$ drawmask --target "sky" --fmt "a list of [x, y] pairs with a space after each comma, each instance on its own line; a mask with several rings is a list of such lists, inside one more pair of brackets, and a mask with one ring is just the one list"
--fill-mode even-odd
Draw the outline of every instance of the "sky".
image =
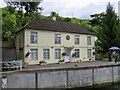
[[[119, 0], [43, 0], [41, 4], [40, 5], [44, 10], [42, 11], [42, 15], [48, 15], [46, 16], [51, 15], [49, 14], [53, 11], [57, 12], [60, 16], [67, 17], [74, 17], [82, 19], [90, 19], [90, 15], [98, 13], [105, 12], [106, 8], [106, 6], [108, 3], [109, 2], [113, 5], [115, 12], [118, 13], [118, 4]], [[3, 0], [0, 0], [0, 7], [5, 7], [5, 4]]]

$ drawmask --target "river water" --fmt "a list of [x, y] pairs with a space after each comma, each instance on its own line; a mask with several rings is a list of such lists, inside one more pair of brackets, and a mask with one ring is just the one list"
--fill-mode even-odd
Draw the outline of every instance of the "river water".
[[114, 84], [116, 85], [107, 86], [96, 88], [81, 88], [69, 89], [72, 90], [120, 90], [120, 84]]

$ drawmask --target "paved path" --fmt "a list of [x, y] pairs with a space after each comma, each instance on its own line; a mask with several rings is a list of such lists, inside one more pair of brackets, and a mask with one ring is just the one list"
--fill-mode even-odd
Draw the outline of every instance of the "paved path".
[[119, 64], [114, 62], [103, 61], [95, 60], [96, 61], [92, 61], [78, 62], [80, 63], [76, 62], [66, 63], [59, 64], [55, 64], [41, 65], [30, 65], [22, 69], [25, 70], [34, 70], [38, 69], [36, 70], [41, 69], [52, 69], [65, 68], [70, 68], [74, 67], [72, 68], [77, 67], [85, 67], [98, 66], [105, 65], [109, 65], [113, 64], [111, 65], [115, 64]]

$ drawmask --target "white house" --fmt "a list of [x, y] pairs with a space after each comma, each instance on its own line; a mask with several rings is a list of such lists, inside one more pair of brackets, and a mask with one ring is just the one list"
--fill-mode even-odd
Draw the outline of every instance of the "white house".
[[68, 22], [58, 21], [52, 20], [38, 19], [34, 19], [23, 28], [16, 33], [16, 42], [17, 58], [23, 60], [29, 64], [38, 64], [40, 60], [41, 61], [45, 61], [48, 63], [57, 63], [61, 60], [64, 60], [64, 62], [72, 62], [80, 60], [83, 61], [87, 61], [96, 59], [95, 58], [94, 52], [95, 54], [95, 34], [92, 32], [84, 28], [79, 25]]

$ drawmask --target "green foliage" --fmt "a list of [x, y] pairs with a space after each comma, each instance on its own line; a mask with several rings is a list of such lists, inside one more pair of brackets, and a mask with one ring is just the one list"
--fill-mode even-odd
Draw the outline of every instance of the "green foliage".
[[[2, 34], [2, 39], [5, 41], [13, 41], [15, 35], [14, 35], [16, 31], [17, 27], [16, 19], [17, 19], [15, 14], [16, 12], [15, 13], [15, 8], [11, 7], [8, 6], [8, 7], [2, 9], [3, 12], [2, 13], [3, 18], [2, 19], [2, 31], [3, 29]], [[9, 10], [10, 10], [10, 11], [9, 12]], [[11, 11], [13, 12], [10, 12]]]
[[[40, 0], [40, 2], [26, 2], [28, 3], [24, 2], [19, 3], [17, 2], [7, 2], [7, 4], [8, 6], [4, 8], [2, 8], [2, 40], [5, 41], [14, 41], [15, 39], [15, 35], [16, 31], [17, 31], [23, 27], [26, 23], [29, 23], [27, 22], [34, 18], [40, 18], [41, 16], [39, 10], [42, 10], [42, 8], [37, 6], [39, 5], [42, 0]], [[27, 12], [23, 12], [24, 7], [25, 7], [25, 11]], [[15, 10], [18, 9], [20, 10]]]
[[[13, 3], [13, 5], [10, 5], [4, 8], [2, 8], [2, 37], [3, 41], [14, 41], [15, 37], [15, 32], [21, 28], [27, 23], [33, 19], [34, 18], [50, 19], [54, 17], [56, 17], [57, 22], [58, 21], [62, 21], [74, 23], [84, 27], [90, 30], [95, 32], [97, 36], [98, 39], [95, 44], [100, 48], [102, 52], [107, 52], [108, 48], [110, 48], [112, 46], [120, 46], [120, 39], [119, 21], [117, 15], [113, 9], [112, 5], [110, 5], [110, 2], [107, 6], [107, 8], [105, 13], [103, 13], [92, 15], [93, 19], [91, 20], [82, 20], [78, 18], [72, 17], [74, 18], [64, 17], [60, 16], [59, 14], [55, 12], [51, 12], [51, 15], [49, 16], [40, 15], [39, 10], [44, 10], [40, 7], [38, 7], [38, 6], [41, 1], [40, 2], [30, 3], [31, 2], [25, 3], [20, 3], [20, 4], [19, 10], [16, 10], [16, 9], [19, 4], [19, 3]], [[25, 8], [26, 12], [23, 12], [23, 5]]]
[[103, 13], [91, 15], [91, 17], [95, 17], [93, 19], [89, 21], [92, 27], [99, 26], [101, 26], [102, 21], [101, 20], [104, 16], [105, 15], [104, 11]]
[[85, 20], [81, 21], [80, 25], [90, 30], [93, 30], [93, 27], [89, 24], [89, 20]]
[[103, 17], [101, 18], [100, 19], [101, 23], [99, 25], [99, 30], [97, 31], [97, 35], [99, 42], [100, 47], [106, 52], [107, 52], [110, 47], [115, 46], [120, 46], [120, 39], [118, 38], [120, 38], [119, 23], [117, 15], [113, 9], [113, 6], [109, 3], [108, 3], [106, 12], [105, 13]]
[[[74, 18], [64, 17], [60, 16], [59, 14], [55, 12], [51, 12], [51, 15], [50, 16], [46, 16], [42, 15], [37, 11], [38, 9], [38, 3], [36, 3], [30, 4], [29, 2], [29, 9], [31, 6], [31, 10], [27, 12], [28, 11], [24, 12], [23, 13], [23, 8], [19, 8], [19, 10], [16, 10], [16, 9], [19, 4], [19, 3], [14, 3], [11, 5], [6, 6], [8, 7], [2, 8], [3, 13], [2, 14], [3, 18], [2, 27], [2, 37], [3, 41], [14, 41], [15, 39], [15, 32], [22, 28], [25, 25], [34, 18], [49, 19], [54, 18], [52, 17], [56, 17], [56, 20], [59, 21], [71, 22], [72, 23], [78, 24], [90, 30], [91, 30], [95, 31], [97, 27], [93, 27], [89, 24], [89, 20], [83, 20], [73, 17]], [[21, 3], [20, 2], [20, 6], [24, 7], [22, 6], [26, 7], [27, 4], [28, 6], [28, 3]], [[34, 7], [35, 6], [37, 7]]]
[[54, 17], [55, 17], [57, 21], [61, 21], [62, 19], [63, 18], [59, 16], [59, 14], [53, 11], [52, 13], [51, 11], [51, 15], [46, 18], [51, 19]]
[[36, 13], [40, 13], [38, 12], [43, 10], [43, 8], [42, 7], [38, 7], [38, 6], [42, 1], [43, 0], [39, 0], [39, 2], [11, 2], [13, 1], [6, 2], [8, 6], [14, 7], [19, 9], [19, 11], [23, 11], [23, 8], [26, 12], [25, 11], [25, 16], [26, 16], [30, 15], [34, 13], [35, 14]]
[[82, 20], [74, 17], [72, 19], [71, 17], [71, 22], [76, 24], [80, 24], [82, 21]]

